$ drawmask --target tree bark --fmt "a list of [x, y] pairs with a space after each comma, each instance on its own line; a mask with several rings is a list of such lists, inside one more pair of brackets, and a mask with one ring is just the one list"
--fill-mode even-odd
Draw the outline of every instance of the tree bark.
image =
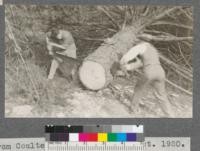
[[166, 15], [170, 14], [174, 11], [179, 9], [179, 7], [172, 7], [174, 8], [167, 9], [162, 12], [155, 15], [154, 14], [150, 17], [148, 16], [143, 18], [138, 21], [134, 22], [132, 26], [128, 27], [126, 27], [122, 30], [115, 34], [112, 38], [106, 39], [102, 45], [95, 51], [91, 54], [84, 60], [82, 65], [79, 69], [79, 77], [83, 85], [87, 88], [93, 90], [98, 90], [103, 88], [109, 84], [113, 79], [110, 70], [114, 62], [118, 61], [118, 54], [125, 54], [129, 49], [135, 45], [140, 41], [137, 36], [137, 34], [142, 34], [142, 32], [146, 27], [157, 21]]
[[106, 39], [102, 45], [95, 51], [91, 54], [84, 60], [82, 65], [79, 69], [79, 76], [82, 83], [86, 88], [93, 90], [98, 90], [103, 88], [109, 84], [113, 79], [113, 77], [111, 74], [110, 69], [114, 62], [118, 61], [118, 54], [123, 54], [127, 52], [131, 47], [139, 41], [136, 37], [137, 30], [133, 27], [126, 27], [125, 29], [120, 31], [113, 36], [112, 38]]

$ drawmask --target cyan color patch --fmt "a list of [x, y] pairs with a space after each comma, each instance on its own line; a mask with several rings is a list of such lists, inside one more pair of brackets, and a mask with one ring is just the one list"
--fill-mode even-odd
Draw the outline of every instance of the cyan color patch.
[[127, 137], [126, 138], [126, 133], [117, 133], [117, 141], [126, 141]]

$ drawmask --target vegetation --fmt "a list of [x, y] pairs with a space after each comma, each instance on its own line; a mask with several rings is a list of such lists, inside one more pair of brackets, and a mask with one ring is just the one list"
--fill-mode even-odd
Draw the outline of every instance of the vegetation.
[[[60, 94], [70, 90], [73, 86], [68, 83], [65, 79], [59, 78], [51, 83], [47, 82], [47, 71], [50, 63], [50, 59], [46, 50], [45, 33], [53, 27], [63, 28], [70, 31], [75, 39], [77, 49], [78, 58], [82, 60], [99, 47], [104, 42], [118, 32], [129, 26], [140, 28], [140, 32], [137, 36], [139, 39], [151, 42], [155, 47], [159, 49], [161, 61], [167, 74], [167, 82], [171, 91], [175, 90], [185, 97], [189, 95], [191, 101], [193, 72], [192, 61], [193, 29], [193, 11], [191, 7], [138, 6], [85, 6], [43, 5], [39, 6], [35, 5], [6, 5], [6, 25], [5, 42], [6, 46], [5, 55], [6, 95], [6, 103], [23, 104], [30, 104], [38, 108], [37, 114], [45, 111], [47, 116], [50, 111], [46, 104], [60, 104], [64, 98]], [[71, 104], [65, 104], [67, 106]], [[9, 111], [7, 111], [9, 116]]]

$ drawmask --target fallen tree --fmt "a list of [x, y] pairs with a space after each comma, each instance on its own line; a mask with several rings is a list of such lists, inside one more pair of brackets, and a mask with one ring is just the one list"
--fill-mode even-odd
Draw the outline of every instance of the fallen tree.
[[111, 39], [107, 39], [96, 51], [88, 56], [84, 61], [81, 67], [80, 68], [79, 73], [80, 79], [84, 85], [85, 86], [89, 89], [93, 90], [97, 90], [102, 88], [112, 81], [112, 76], [110, 72], [110, 69], [113, 63], [118, 60], [117, 54], [119, 53], [123, 53], [123, 54], [135, 44], [137, 40], [136, 36], [136, 32], [135, 28], [129, 27], [127, 27], [127, 28], [121, 31], [114, 35]]
[[[110, 71], [111, 67], [115, 61], [118, 61], [118, 54], [123, 54], [127, 52], [128, 50], [139, 42], [145, 37], [151, 39], [149, 40], [166, 41], [170, 41], [174, 40], [174, 39], [178, 41], [187, 40], [192, 40], [192, 38], [190, 37], [177, 37], [173, 35], [172, 37], [164, 35], [160, 35], [156, 37], [151, 35], [145, 36], [148, 34], [144, 34], [144, 29], [149, 26], [151, 25], [160, 19], [171, 13], [180, 9], [179, 7], [172, 7], [174, 8], [170, 8], [163, 10], [158, 10], [153, 13], [151, 12], [148, 13], [149, 9], [146, 9], [144, 13], [146, 16], [142, 16], [144, 17], [135, 22], [133, 20], [131, 26], [123, 26], [127, 22], [125, 21], [124, 20], [124, 24], [122, 25], [120, 30], [112, 37], [105, 40], [104, 41], [100, 47], [98, 48], [84, 60], [82, 65], [79, 70], [79, 76], [81, 81], [86, 88], [93, 90], [98, 90], [103, 88], [109, 84], [113, 79], [113, 76], [112, 76]], [[99, 10], [109, 17], [107, 18], [112, 18], [108, 11], [102, 7], [101, 6]], [[111, 19], [112, 23], [115, 24], [115, 20]], [[118, 23], [116, 23], [116, 26], [119, 27]], [[152, 14], [150, 15], [146, 15], [147, 14]], [[125, 19], [128, 17], [124, 17]]]

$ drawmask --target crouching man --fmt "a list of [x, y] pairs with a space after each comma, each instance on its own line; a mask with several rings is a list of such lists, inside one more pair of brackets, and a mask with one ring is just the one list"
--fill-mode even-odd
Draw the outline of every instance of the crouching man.
[[[68, 71], [67, 72], [74, 72], [72, 67], [73, 67], [75, 62], [77, 62], [76, 57], [77, 59], [76, 50], [76, 46], [74, 40], [74, 39], [69, 31], [58, 29], [52, 29], [51, 31], [47, 33], [46, 38], [46, 42], [49, 55], [52, 56], [52, 60], [50, 70], [48, 75], [48, 79], [53, 79], [57, 69], [58, 68], [67, 70], [66, 69], [67, 66], [69, 70], [71, 69], [71, 71]], [[64, 66], [64, 62], [68, 64], [66, 66], [65, 68]], [[70, 67], [70, 63], [72, 64]], [[66, 73], [66, 71], [63, 71], [64, 72]]]
[[174, 116], [173, 109], [172, 111], [172, 106], [169, 101], [167, 95], [165, 87], [165, 72], [160, 63], [157, 49], [149, 43], [145, 42], [143, 42], [133, 47], [121, 58], [120, 63], [121, 69], [124, 71], [132, 71], [139, 68], [142, 68], [143, 76], [137, 83], [135, 87], [135, 91], [131, 107], [133, 111], [134, 109], [139, 107], [139, 101], [141, 97], [145, 95], [145, 91], [148, 85], [152, 85], [155, 89], [155, 94], [164, 113], [168, 115], [170, 117]]

